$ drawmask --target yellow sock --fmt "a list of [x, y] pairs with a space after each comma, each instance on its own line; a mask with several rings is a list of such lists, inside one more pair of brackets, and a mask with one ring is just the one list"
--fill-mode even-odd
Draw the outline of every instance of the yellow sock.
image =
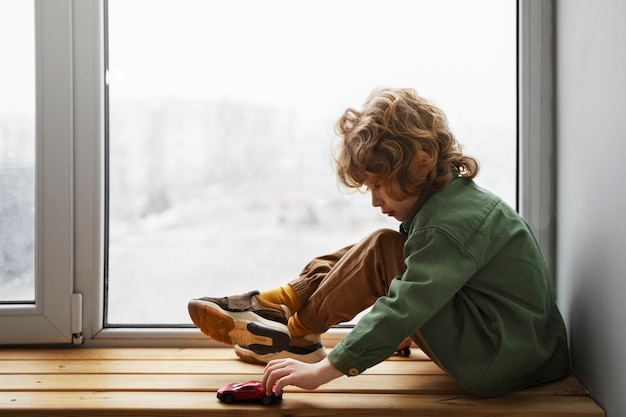
[[292, 315], [296, 313], [301, 307], [299, 298], [292, 287], [287, 285], [270, 290], [264, 291], [259, 294], [259, 297], [264, 300], [276, 304], [283, 304], [287, 306], [291, 311]]
[[288, 323], [288, 329], [290, 333], [291, 337], [301, 337], [312, 334], [314, 333], [308, 329], [300, 320], [298, 314], [294, 314], [289, 318]]

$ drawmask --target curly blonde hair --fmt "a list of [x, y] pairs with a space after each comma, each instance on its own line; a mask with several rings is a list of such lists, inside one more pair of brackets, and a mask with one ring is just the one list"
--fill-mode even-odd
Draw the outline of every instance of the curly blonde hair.
[[[348, 108], [336, 124], [336, 132], [341, 139], [335, 157], [338, 181], [347, 187], [359, 189], [365, 186], [382, 186], [388, 195], [398, 201], [420, 194], [426, 186], [436, 191], [445, 188], [454, 176], [473, 178], [479, 173], [478, 160], [463, 154], [460, 145], [449, 128], [445, 113], [422, 97], [413, 89], [380, 88], [373, 91], [365, 102], [361, 111]], [[424, 151], [430, 158], [420, 158]]]

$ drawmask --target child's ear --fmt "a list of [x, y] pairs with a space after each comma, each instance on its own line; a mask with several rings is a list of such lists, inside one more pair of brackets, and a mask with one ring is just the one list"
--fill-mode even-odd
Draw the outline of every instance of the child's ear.
[[414, 166], [416, 167], [417, 173], [421, 177], [426, 178], [433, 167], [435, 163], [434, 158], [428, 152], [421, 150], [414, 156]]
[[434, 163], [434, 159], [427, 151], [421, 150], [416, 154], [414, 158], [415, 164], [420, 169], [418, 170], [426, 172], [431, 169]]
[[429, 166], [433, 163], [433, 158], [430, 154], [423, 150], [422, 150], [417, 153], [416, 157], [418, 162], [420, 166]]

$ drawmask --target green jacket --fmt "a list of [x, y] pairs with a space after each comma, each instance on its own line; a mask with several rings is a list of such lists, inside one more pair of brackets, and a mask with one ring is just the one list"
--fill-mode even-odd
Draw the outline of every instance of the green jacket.
[[346, 375], [356, 375], [389, 357], [407, 336], [419, 331], [445, 370], [468, 391], [481, 395], [497, 395], [566, 376], [569, 371], [569, 357], [565, 325], [556, 305], [554, 285], [530, 228], [519, 215], [499, 198], [475, 185], [471, 179], [455, 178], [443, 191], [427, 192], [420, 198], [408, 219], [403, 222], [401, 228], [407, 235], [405, 250], [406, 272], [392, 281], [387, 297], [381, 297], [355, 327], [329, 354], [329, 361]]

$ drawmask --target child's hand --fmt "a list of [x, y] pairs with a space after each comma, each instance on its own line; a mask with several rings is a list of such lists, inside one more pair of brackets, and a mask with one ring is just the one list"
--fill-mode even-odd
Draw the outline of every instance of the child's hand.
[[291, 359], [272, 360], [268, 363], [264, 371], [263, 382], [267, 395], [271, 395], [273, 390], [278, 394], [285, 386], [290, 385], [298, 386], [303, 389], [312, 390], [344, 374], [339, 371], [326, 359], [314, 364], [310, 364]]

